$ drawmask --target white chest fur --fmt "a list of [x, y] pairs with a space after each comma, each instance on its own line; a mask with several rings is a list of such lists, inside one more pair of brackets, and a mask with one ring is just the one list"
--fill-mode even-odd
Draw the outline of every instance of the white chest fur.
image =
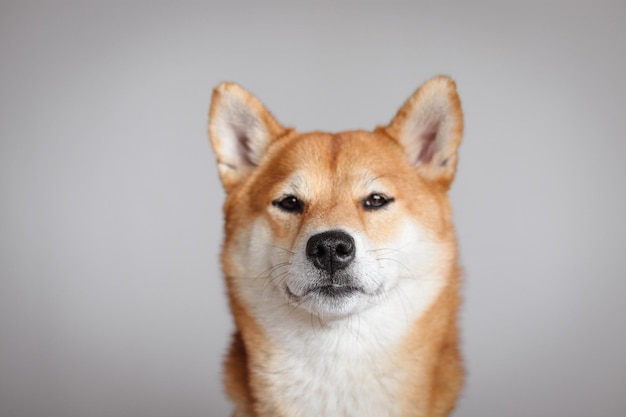
[[317, 343], [310, 343], [297, 354], [284, 352], [275, 359], [280, 362], [272, 379], [272, 397], [276, 398], [288, 411], [290, 415], [307, 416], [394, 416], [395, 393], [397, 392], [399, 381], [396, 374], [392, 353], [371, 344], [371, 340], [361, 341], [351, 336], [326, 335]]

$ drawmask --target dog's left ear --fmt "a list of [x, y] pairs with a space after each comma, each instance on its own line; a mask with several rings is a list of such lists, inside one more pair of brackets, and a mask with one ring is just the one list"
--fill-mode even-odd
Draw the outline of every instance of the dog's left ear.
[[454, 81], [447, 76], [438, 76], [424, 83], [405, 103], [388, 126], [383, 128], [386, 133], [400, 142], [403, 146], [410, 161], [425, 179], [441, 184], [447, 189], [454, 178], [457, 162], [457, 150], [462, 138], [463, 128], [463, 118], [461, 106]]
[[217, 156], [219, 173], [226, 192], [230, 191], [254, 170], [259, 163], [271, 141], [286, 134], [289, 130], [280, 125], [260, 101], [235, 83], [223, 83], [213, 91], [209, 119], [209, 134], [211, 143]]

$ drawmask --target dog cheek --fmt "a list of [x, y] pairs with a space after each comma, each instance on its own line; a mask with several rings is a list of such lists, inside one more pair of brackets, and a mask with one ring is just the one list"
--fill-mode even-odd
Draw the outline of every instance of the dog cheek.
[[280, 218], [274, 216], [268, 217], [268, 222], [271, 235], [269, 238], [271, 242], [275, 242], [275, 243], [288, 241], [291, 233], [295, 226], [293, 220], [285, 217], [290, 217], [288, 216], [280, 216]]
[[403, 218], [403, 215], [398, 213], [397, 211], [385, 210], [385, 212], [375, 212], [366, 217], [364, 228], [369, 239], [374, 244], [372, 245], [379, 248], [386, 247], [395, 247], [394, 241], [400, 232], [400, 226], [399, 219]]
[[264, 219], [257, 219], [251, 223], [248, 227], [242, 229], [230, 243], [227, 253], [231, 254], [230, 263], [236, 272], [236, 276], [243, 277], [254, 276], [259, 273], [254, 271], [262, 271], [270, 267], [270, 263], [271, 245], [266, 242], [272, 242], [270, 227]]

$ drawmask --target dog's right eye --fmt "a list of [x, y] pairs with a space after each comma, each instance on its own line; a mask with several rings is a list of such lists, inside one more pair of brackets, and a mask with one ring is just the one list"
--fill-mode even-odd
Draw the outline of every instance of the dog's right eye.
[[304, 203], [294, 196], [290, 195], [274, 201], [273, 200], [272, 204], [277, 207], [284, 211], [288, 212], [301, 213], [303, 210]]

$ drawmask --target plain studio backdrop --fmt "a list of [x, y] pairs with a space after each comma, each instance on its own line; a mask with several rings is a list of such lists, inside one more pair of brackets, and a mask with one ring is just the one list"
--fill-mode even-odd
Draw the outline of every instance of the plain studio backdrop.
[[205, 131], [212, 88], [225, 79], [238, 82], [260, 98], [280, 121], [301, 131], [369, 128], [388, 122], [405, 99], [426, 79], [442, 72], [456, 79], [465, 111], [466, 127], [457, 179], [451, 191], [464, 268], [463, 349], [469, 375], [455, 417], [626, 416], [626, 244], [626, 104], [626, 2], [544, 2], [272, 2], [14, 2], [4, 0], [0, 10], [0, 417], [118, 417], [227, 416], [231, 410], [221, 388], [220, 367], [232, 327], [217, 258], [222, 236], [221, 206], [224, 198]]

